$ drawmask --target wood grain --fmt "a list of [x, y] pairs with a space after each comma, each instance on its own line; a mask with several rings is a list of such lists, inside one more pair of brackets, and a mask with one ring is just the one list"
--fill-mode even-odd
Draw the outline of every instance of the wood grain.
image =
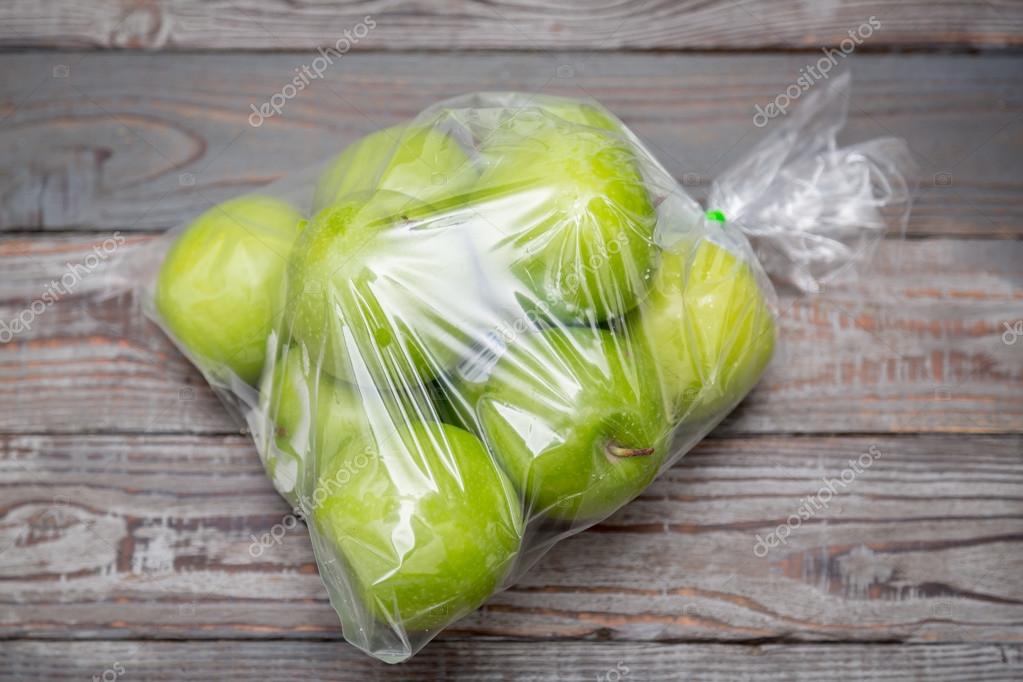
[[[248, 121], [252, 111], [280, 91], [317, 54], [143, 55], [41, 52], [0, 56], [0, 230], [167, 229], [230, 196], [258, 187], [317, 161], [371, 130], [406, 119], [438, 99], [473, 90], [514, 90], [595, 97], [621, 116], [688, 190], [702, 200], [712, 179], [747, 150], [765, 131], [753, 125], [754, 105], [764, 106], [783, 92], [816, 57], [812, 55], [605, 55], [597, 53], [438, 55], [347, 55], [284, 105], [280, 113], [253, 127]], [[1023, 58], [1016, 56], [853, 56], [842, 63], [855, 73], [847, 141], [894, 135], [907, 138], [920, 164], [921, 191], [909, 228], [909, 234], [1011, 237], [1023, 235], [1023, 156], [1017, 152], [1023, 142]], [[942, 3], [927, 3], [928, 23]], [[1000, 5], [988, 1], [968, 11]], [[314, 5], [287, 5], [311, 12]]]
[[[603, 524], [559, 544], [517, 584], [439, 636], [609, 640], [856, 641], [888, 642], [979, 641], [1023, 642], [1023, 436], [919, 436], [714, 438], [706, 440], [635, 500]], [[7, 436], [0, 438], [0, 584], [0, 636], [40, 638], [339, 638], [337, 620], [318, 576], [306, 532], [300, 523], [275, 542], [264, 536], [284, 521], [289, 509], [268, 484], [249, 439], [239, 436]], [[792, 529], [786, 541], [766, 552], [755, 549], [759, 538], [777, 531], [810, 495], [825, 503], [818, 512]], [[865, 453], [873, 461], [828, 499], [820, 491]]]
[[[720, 428], [721, 433], [767, 433], [925, 431], [1023, 432], [1023, 339], [1008, 345], [1002, 337], [1023, 314], [1023, 241], [893, 240], [884, 243], [872, 268], [858, 285], [815, 298], [782, 298], [782, 347], [773, 367], [755, 391]], [[113, 275], [101, 266], [81, 280], [70, 296], [36, 314], [24, 312], [52, 283], [111, 236], [107, 233], [89, 236], [11, 237], [0, 241], [0, 320], [9, 325], [20, 315], [31, 327], [0, 347], [0, 431], [25, 433], [56, 432], [161, 432], [220, 433], [237, 431], [199, 374], [154, 325], [142, 318], [137, 300], [127, 295], [101, 298]], [[107, 263], [130, 257], [149, 238], [133, 237]]]
[[588, 642], [504, 642], [483, 640], [436, 643], [407, 663], [389, 667], [356, 652], [353, 648], [330, 642], [34, 642], [0, 642], [0, 680], [51, 679], [90, 679], [119, 667], [125, 679], [164, 681], [194, 680], [198, 669], [221, 680], [286, 680], [307, 679], [368, 682], [466, 680], [478, 682], [568, 682], [619, 681], [673, 682], [682, 679], [710, 682], [762, 679], [782, 679], [795, 682], [882, 680], [944, 682], [967, 679], [976, 682], [1014, 682], [1023, 674], [1023, 652], [1019, 645], [940, 644], [903, 646], [827, 645], [761, 645], [749, 646]]
[[[806, 3], [790, 0], [763, 2], [657, 2], [653, 0], [597, 3], [567, 0], [556, 4], [499, 0], [482, 4], [461, 0], [438, 4], [404, 1], [383, 3], [367, 0], [337, 4], [287, 2], [283, 0], [241, 0], [229, 3], [208, 3], [192, 0], [125, 4], [106, 0], [38, 2], [26, 0], [6, 4], [0, 16], [0, 46], [147, 49], [260, 50], [311, 49], [318, 45], [332, 45], [347, 34], [355, 50], [591, 49], [595, 50], [764, 49], [814, 49], [824, 44], [837, 44], [873, 16], [879, 23], [878, 30], [866, 34], [862, 49], [1020, 46], [1023, 20], [1019, 5], [1008, 0], [882, 2], [878, 0], [841, 0], [825, 3]], [[362, 22], [369, 30], [355, 29]]]
[[[282, 0], [131, 2], [8, 2], [0, 11], [0, 47], [84, 47], [90, 51], [0, 54], [0, 232], [0, 325], [10, 322], [117, 230], [117, 254], [89, 271], [61, 301], [30, 315], [30, 329], [0, 340], [0, 680], [98, 678], [122, 664], [124, 679], [612, 680], [856, 679], [1017, 680], [1023, 675], [1023, 340], [1010, 332], [1023, 320], [1023, 57], [1016, 55], [870, 55], [879, 49], [1019, 47], [1023, 6], [1012, 2], [730, 2], [525, 3], [347, 3], [343, 8]], [[920, 162], [920, 196], [905, 241], [892, 235], [861, 282], [814, 299], [781, 298], [783, 351], [763, 382], [719, 429], [616, 516], [558, 545], [515, 585], [445, 632], [407, 665], [388, 668], [343, 643], [301, 524], [275, 544], [258, 544], [289, 512], [264, 475], [249, 437], [239, 434], [202, 378], [121, 289], [116, 266], [152, 240], [146, 232], [171, 227], [219, 201], [301, 169], [371, 130], [403, 120], [439, 98], [484, 88], [594, 96], [624, 118], [688, 190], [702, 200], [712, 179], [763, 134], [751, 117], [819, 57], [818, 45], [836, 42], [873, 14], [883, 26], [842, 65], [855, 73], [847, 142], [885, 135], [905, 136]], [[351, 53], [257, 128], [247, 117], [317, 56], [311, 45], [332, 41], [368, 14], [378, 24]], [[757, 551], [862, 453], [874, 453], [873, 462], [775, 548]], [[532, 50], [554, 47], [591, 52], [416, 54], [449, 48]], [[808, 50], [790, 54], [671, 54], [664, 50]]]

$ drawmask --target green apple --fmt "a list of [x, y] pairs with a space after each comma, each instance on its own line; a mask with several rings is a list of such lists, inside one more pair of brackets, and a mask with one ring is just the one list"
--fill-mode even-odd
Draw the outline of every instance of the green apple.
[[344, 447], [353, 441], [370, 436], [370, 424], [359, 393], [351, 387], [336, 381], [317, 370], [308, 354], [296, 346], [285, 350], [278, 359], [273, 372], [265, 375], [259, 400], [270, 427], [267, 434], [272, 437], [276, 450], [268, 449], [268, 471], [278, 490], [294, 504], [310, 494], [311, 485], [307, 477], [344, 453]]
[[228, 369], [251, 386], [258, 382], [264, 361], [266, 340], [278, 317], [286, 267], [293, 243], [302, 229], [302, 215], [289, 204], [267, 196], [248, 195], [225, 202], [203, 213], [178, 237], [163, 261], [156, 284], [155, 305], [166, 327], [189, 352], [200, 367], [224, 380]]
[[635, 336], [644, 335], [653, 346], [663, 386], [673, 404], [675, 419], [699, 420], [721, 416], [736, 405], [755, 385], [773, 354], [775, 335], [774, 317], [750, 267], [726, 249], [704, 238], [695, 244], [690, 240], [682, 240], [664, 252], [650, 296], [628, 321]]
[[326, 166], [320, 177], [314, 193], [313, 210], [317, 211], [353, 195], [378, 189], [395, 191], [420, 200], [431, 201], [459, 195], [469, 189], [477, 174], [467, 155], [452, 137], [435, 128], [423, 125], [411, 127], [400, 125], [373, 132], [348, 147]]
[[338, 460], [336, 472], [324, 471], [318, 484], [331, 490], [314, 512], [315, 528], [331, 548], [341, 554], [362, 605], [381, 622], [400, 625], [406, 632], [436, 630], [478, 607], [496, 589], [516, 558], [522, 536], [521, 503], [507, 478], [477, 438], [462, 429], [439, 423], [414, 422], [381, 441], [376, 451], [351, 460]]
[[309, 509], [319, 501], [311, 498], [313, 491], [310, 481], [320, 472], [333, 468], [336, 460], [351, 457], [375, 443], [380, 436], [395, 431], [398, 425], [420, 420], [439, 421], [439, 416], [426, 389], [396, 392], [380, 391], [373, 387], [359, 388], [337, 381], [317, 369], [312, 358], [299, 346], [286, 347], [277, 360], [273, 372], [266, 375], [261, 388], [260, 405], [270, 425], [268, 433], [274, 441], [275, 449], [269, 449], [268, 470], [278, 490], [294, 503], [301, 499]]
[[574, 125], [551, 116], [523, 116], [508, 120], [483, 143], [481, 154], [485, 166], [474, 193], [474, 211], [499, 232], [498, 248], [508, 255], [509, 266], [525, 287], [524, 304], [569, 324], [595, 324], [628, 312], [645, 296], [658, 253], [654, 240], [655, 212], [631, 148], [622, 138], [598, 127]]
[[313, 211], [316, 212], [350, 195], [373, 190], [378, 182], [378, 174], [385, 169], [387, 163], [397, 149], [404, 126], [399, 125], [373, 132], [351, 144], [329, 162], [321, 173], [314, 192]]
[[451, 366], [467, 347], [474, 324], [483, 324], [491, 314], [473, 278], [477, 276], [474, 249], [464, 241], [461, 227], [424, 204], [397, 193], [380, 190], [367, 197], [361, 194], [324, 209], [310, 222], [295, 246], [288, 270], [289, 320], [294, 341], [308, 349], [324, 371], [339, 379], [363, 386], [376, 386], [388, 390], [424, 383]]
[[663, 460], [670, 430], [652, 358], [643, 346], [633, 344], [629, 338], [598, 329], [566, 328], [527, 333], [512, 341], [489, 374], [478, 374], [473, 382], [463, 376], [457, 390], [473, 412], [462, 419], [475, 426], [526, 499], [531, 514], [545, 513], [558, 520], [587, 522], [601, 519], [635, 496], [654, 478]]
[[596, 106], [575, 99], [544, 95], [533, 96], [532, 103], [545, 112], [573, 124], [593, 127], [601, 129], [617, 134], [621, 134], [622, 126], [613, 116]]

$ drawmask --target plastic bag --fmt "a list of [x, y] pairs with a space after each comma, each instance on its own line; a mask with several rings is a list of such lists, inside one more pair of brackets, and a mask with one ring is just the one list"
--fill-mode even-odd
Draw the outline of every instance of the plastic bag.
[[864, 259], [885, 228], [905, 221], [909, 204], [909, 158], [903, 144], [892, 139], [839, 150], [834, 138], [844, 119], [846, 81], [837, 80], [808, 100], [713, 187], [709, 212], [692, 200], [631, 131], [597, 103], [517, 93], [479, 93], [438, 103], [403, 125], [372, 133], [322, 165], [215, 207], [167, 235], [139, 262], [147, 311], [200, 369], [231, 411], [250, 429], [270, 479], [308, 526], [321, 575], [348, 641], [385, 662], [404, 661], [446, 626], [513, 582], [558, 540], [600, 521], [634, 497], [710, 431], [753, 387], [773, 355], [777, 334], [775, 294], [745, 233], [777, 275], [810, 291]]

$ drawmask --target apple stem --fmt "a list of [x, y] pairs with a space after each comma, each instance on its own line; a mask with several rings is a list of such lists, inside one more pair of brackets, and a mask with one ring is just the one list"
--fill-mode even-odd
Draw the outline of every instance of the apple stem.
[[614, 441], [608, 441], [605, 448], [608, 454], [620, 458], [626, 458], [643, 456], [647, 456], [655, 452], [655, 448], [651, 447], [647, 448], [630, 448], [622, 446]]

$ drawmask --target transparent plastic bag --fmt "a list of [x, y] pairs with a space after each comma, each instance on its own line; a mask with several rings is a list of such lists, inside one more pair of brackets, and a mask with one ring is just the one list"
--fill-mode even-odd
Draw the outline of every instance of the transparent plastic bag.
[[322, 164], [248, 195], [220, 204], [169, 234], [135, 262], [145, 306], [251, 432], [270, 479], [308, 526], [321, 575], [348, 641], [385, 662], [404, 661], [441, 630], [517, 579], [556, 542], [601, 520], [630, 500], [709, 432], [754, 387], [774, 353], [777, 333], [775, 293], [745, 234], [750, 234], [774, 273], [811, 291], [864, 258], [885, 228], [904, 223], [909, 207], [909, 155], [895, 139], [838, 150], [834, 135], [843, 122], [847, 82], [839, 79], [808, 100], [714, 186], [709, 212], [692, 200], [631, 131], [597, 103], [518, 93], [479, 93], [435, 104], [405, 124], [371, 134]]

